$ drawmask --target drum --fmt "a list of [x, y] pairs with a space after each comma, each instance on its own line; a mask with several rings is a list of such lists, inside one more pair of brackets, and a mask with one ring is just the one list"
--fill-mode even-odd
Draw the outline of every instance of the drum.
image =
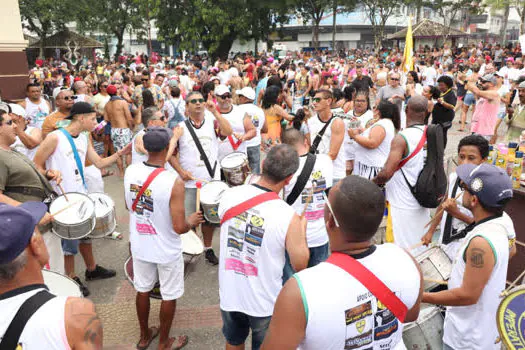
[[184, 234], [180, 235], [181, 239], [182, 239], [183, 253], [184, 262], [187, 264], [191, 262], [194, 258], [200, 255], [204, 252], [204, 247], [203, 243], [199, 237], [198, 237], [194, 231], [190, 230], [190, 231]]
[[61, 238], [70, 240], [83, 238], [89, 235], [95, 227], [96, 222], [95, 211], [95, 204], [86, 194], [72, 192], [67, 194], [68, 201], [64, 195], [59, 196], [51, 203], [49, 211], [54, 218], [52, 225], [52, 232]]
[[[445, 252], [439, 247], [432, 247], [416, 257], [416, 259], [420, 265], [424, 278], [431, 280], [438, 281], [442, 280], [447, 281], [450, 277], [452, 266], [452, 262]], [[426, 281], [424, 283], [424, 290], [429, 291], [440, 285], [434, 282]]]
[[[133, 259], [131, 255], [126, 261], [124, 265], [124, 269], [126, 277], [131, 284], [133, 285], [134, 274], [133, 269]], [[157, 282], [154, 287], [149, 293], [150, 298], [158, 299], [162, 299], [160, 291], [160, 286], [159, 282]]]
[[73, 280], [66, 276], [52, 271], [46, 270], [42, 270], [44, 280], [44, 284], [48, 286], [50, 292], [58, 296], [62, 296], [69, 297], [67, 296], [78, 297], [83, 297], [79, 285]]
[[227, 184], [221, 181], [212, 181], [205, 184], [202, 188], [200, 192], [200, 201], [203, 214], [206, 220], [211, 223], [218, 224], [220, 223], [220, 219], [218, 215], [218, 208], [220, 199], [222, 194], [225, 190], [229, 188]]
[[244, 184], [245, 181], [248, 175], [251, 172], [249, 167], [248, 158], [246, 154], [239, 152], [233, 152], [222, 159], [220, 164], [224, 174], [226, 182], [231, 186], [238, 186]]
[[411, 322], [404, 325], [403, 334], [403, 341], [407, 349], [443, 349], [443, 330], [444, 320], [441, 311], [439, 307], [426, 304], [422, 304], [419, 316], [415, 322]]
[[113, 200], [107, 195], [103, 193], [98, 192], [96, 193], [90, 193], [88, 196], [94, 201], [95, 207], [96, 224], [94, 229], [90, 235], [91, 238], [102, 238], [109, 235], [115, 231], [116, 227], [116, 222], [115, 205]]
[[523, 323], [523, 320], [525, 316], [525, 286], [519, 286], [512, 289], [508, 292], [500, 303], [496, 315], [497, 325], [499, 334], [504, 346], [508, 349], [525, 349], [525, 327]]
[[387, 220], [384, 216], [376, 232], [373, 237], [373, 241], [376, 245], [385, 243], [386, 241], [386, 224]]

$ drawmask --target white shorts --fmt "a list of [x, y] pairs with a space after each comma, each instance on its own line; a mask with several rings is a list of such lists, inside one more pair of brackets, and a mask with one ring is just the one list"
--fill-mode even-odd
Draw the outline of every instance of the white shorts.
[[[414, 209], [408, 209], [395, 207], [390, 204], [391, 215], [392, 219], [392, 227], [394, 238], [394, 243], [404, 249], [408, 249], [421, 241], [421, 239], [426, 232], [425, 226], [430, 219], [430, 210], [426, 208]], [[421, 245], [420, 247], [410, 250], [414, 257], [422, 253], [429, 248]]]
[[87, 188], [89, 193], [104, 192], [104, 184], [101, 173], [101, 170], [97, 168], [93, 165], [86, 167], [85, 168], [84, 174]]
[[160, 292], [163, 300], [174, 300], [180, 298], [184, 292], [184, 261], [182, 255], [172, 262], [164, 264], [159, 264], [145, 261], [133, 258], [134, 288], [141, 293], [146, 293], [150, 291], [154, 288], [156, 282], [160, 281]]
[[65, 274], [64, 266], [64, 254], [62, 248], [61, 242], [61, 238], [49, 231], [50, 232], [44, 232], [42, 236], [47, 248], [49, 255], [49, 264], [44, 267], [47, 269], [61, 274]]

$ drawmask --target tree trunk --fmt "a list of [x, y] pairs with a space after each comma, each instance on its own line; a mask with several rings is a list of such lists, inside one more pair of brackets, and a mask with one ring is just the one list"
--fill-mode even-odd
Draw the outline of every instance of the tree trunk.
[[44, 54], [44, 50], [46, 38], [45, 36], [41, 36], [39, 48], [39, 57], [43, 59], [45, 59]]
[[524, 6], [521, 11], [520, 16], [521, 25], [520, 26], [520, 35], [521, 35], [525, 34], [525, 6]]
[[333, 20], [332, 39], [332, 50], [335, 55], [336, 49], [336, 24], [337, 6], [337, 0], [334, 0], [333, 3]]
[[318, 19], [320, 20], [315, 19], [313, 20], [312, 33], [312, 46], [317, 50], [319, 47], [319, 26], [321, 18]]
[[507, 1], [505, 5], [504, 12], [502, 26], [500, 32], [500, 43], [503, 47], [505, 45], [506, 39], [506, 33], [508, 21], [508, 19], [510, 12], [510, 3], [508, 2]]
[[217, 48], [214, 52], [211, 53], [212, 58], [212, 62], [214, 62], [218, 57], [222, 60], [227, 60], [230, 50], [237, 35], [237, 33], [235, 32], [229, 32], [231, 33], [227, 36], [223, 37], [219, 42], [219, 44]]
[[420, 22], [421, 16], [421, 2], [418, 1], [417, 5], [416, 6], [416, 24]]
[[123, 44], [124, 28], [120, 29], [119, 30], [116, 34], [117, 40], [115, 55], [117, 62], [122, 52]]

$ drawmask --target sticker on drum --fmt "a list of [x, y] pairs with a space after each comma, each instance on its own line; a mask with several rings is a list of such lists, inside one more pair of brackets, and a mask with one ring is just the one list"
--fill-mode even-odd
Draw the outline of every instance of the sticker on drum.
[[72, 297], [83, 297], [79, 285], [75, 281], [70, 278], [66, 276], [52, 271], [46, 270], [42, 270], [43, 277], [45, 286], [48, 286], [50, 292], [55, 295], [59, 296]]
[[115, 204], [111, 197], [104, 193], [97, 192], [95, 193], [91, 193], [88, 195], [93, 201], [95, 205], [95, 209], [96, 223], [95, 227], [93, 231], [90, 235], [91, 238], [102, 238], [111, 234], [115, 231], [116, 227], [116, 223]]
[[496, 315], [498, 332], [504, 345], [505, 345], [507, 349], [525, 349], [525, 326], [524, 322], [525, 314], [525, 286], [520, 286], [511, 290], [500, 303]]
[[243, 153], [239, 152], [233, 152], [224, 157], [220, 163], [222, 170], [223, 170], [226, 182], [231, 186], [238, 186], [244, 184], [246, 177], [250, 174], [250, 170], [247, 155]]
[[[432, 247], [416, 257], [416, 260], [420, 265], [424, 278], [429, 280], [440, 281], [442, 280], [447, 281], [450, 277], [452, 266], [452, 262], [445, 252], [439, 247]], [[429, 291], [439, 286], [439, 284], [434, 282], [426, 281], [424, 283], [424, 290]]]
[[[133, 264], [133, 259], [131, 256], [125, 261], [124, 266], [124, 270], [126, 277], [131, 284], [134, 285], [133, 281], [134, 277]], [[155, 284], [154, 288], [149, 292], [149, 297], [151, 298], [158, 299], [162, 299], [162, 297], [160, 293], [160, 285], [158, 281]]]
[[212, 181], [205, 184], [200, 191], [200, 199], [202, 211], [205, 218], [211, 223], [218, 224], [220, 223], [220, 219], [218, 215], [218, 208], [220, 199], [222, 194], [225, 190], [229, 188], [227, 184], [221, 181]]
[[67, 194], [67, 201], [64, 195], [59, 196], [51, 203], [49, 211], [54, 218], [52, 225], [52, 232], [61, 238], [70, 240], [83, 238], [89, 235], [93, 230], [96, 224], [95, 211], [95, 203], [85, 194], [73, 192]]
[[418, 319], [416, 321], [405, 324], [403, 330], [403, 341], [407, 349], [443, 349], [443, 330], [444, 320], [439, 307], [427, 304], [422, 304]]

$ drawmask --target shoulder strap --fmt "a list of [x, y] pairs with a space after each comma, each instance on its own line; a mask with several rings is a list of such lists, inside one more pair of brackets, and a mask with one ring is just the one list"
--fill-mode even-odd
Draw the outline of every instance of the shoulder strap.
[[424, 131], [423, 129], [423, 134], [415, 150], [406, 158], [402, 160], [401, 161], [398, 166], [398, 169], [401, 169], [405, 164], [422, 150], [427, 139], [427, 130], [428, 126], [425, 126]]
[[152, 182], [159, 174], [165, 170], [165, 168], [157, 168], [149, 175], [145, 182], [142, 186], [133, 202], [132, 207], [132, 211], [135, 212], [138, 202], [143, 194]]
[[42, 290], [26, 300], [18, 310], [15, 316], [9, 325], [0, 343], [0, 349], [5, 350], [16, 350], [20, 337], [28, 321], [38, 309], [50, 300], [56, 297], [47, 290]]
[[276, 193], [272, 191], [273, 192], [267, 192], [260, 194], [229, 209], [225, 212], [222, 219], [220, 223], [221, 225], [226, 221], [260, 204], [271, 200], [280, 199]]
[[211, 178], [213, 179], [214, 177], [217, 161], [215, 161], [213, 168], [212, 168], [207, 156], [203, 149], [201, 144], [193, 128], [189, 119], [189, 118], [185, 120], [185, 122], [186, 126], [198, 150], [200, 155], [204, 162], [208, 172]]
[[362, 264], [350, 256], [339, 252], [333, 252], [327, 260], [327, 262], [339, 267], [348, 273], [361, 283], [366, 288], [382, 303], [389, 309], [400, 322], [404, 322], [408, 308], [387, 286]]
[[286, 199], [286, 202], [291, 206], [296, 200], [305, 187], [311, 174], [316, 161], [316, 155], [309, 153], [308, 152], [306, 161], [304, 166], [299, 176], [298, 177], [295, 185]]
[[310, 153], [315, 154], [317, 153], [317, 149], [326, 130], [331, 123], [335, 116], [332, 115], [332, 116], [326, 123], [320, 131], [316, 136], [316, 137], [312, 143], [311, 147], [310, 148]]
[[63, 128], [58, 129], [65, 135], [69, 142], [71, 146], [74, 156], [79, 173], [82, 179], [83, 184], [86, 189], [87, 189], [87, 187], [84, 176], [83, 165], [81, 161], [75, 144], [71, 136], [68, 131]]
[[[452, 242], [452, 240], [456, 238], [451, 236], [452, 230], [452, 224], [453, 216], [445, 212], [446, 217], [443, 235], [442, 243], [445, 244]], [[451, 198], [455, 198], [460, 183], [460, 179], [458, 176], [455, 183], [451, 194]]]

